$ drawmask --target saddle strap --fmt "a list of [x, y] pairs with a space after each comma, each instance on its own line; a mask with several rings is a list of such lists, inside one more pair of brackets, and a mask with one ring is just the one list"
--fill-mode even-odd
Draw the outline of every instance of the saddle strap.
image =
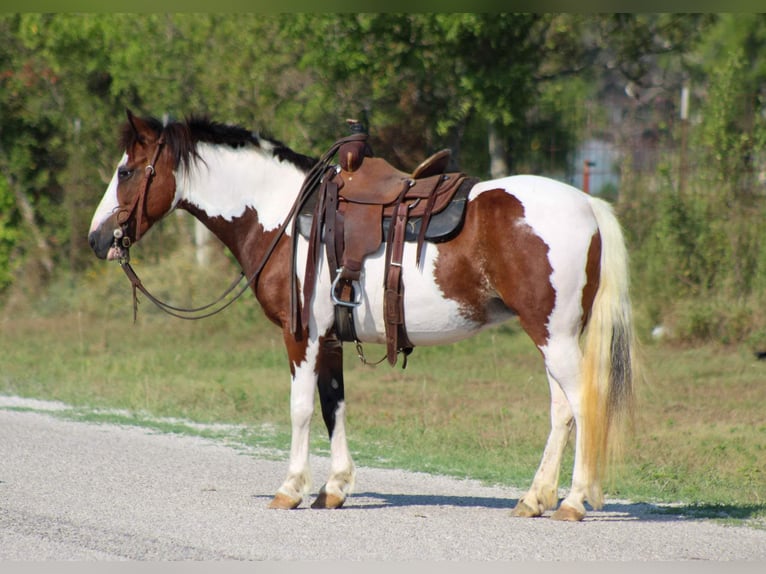
[[420, 266], [422, 252], [425, 240], [426, 231], [431, 218], [436, 200], [436, 190], [441, 182], [441, 178], [435, 180], [433, 188], [430, 193], [427, 200], [425, 212], [422, 219], [420, 233], [419, 231], [417, 239], [416, 262], [416, 266]]
[[[280, 235], [285, 232], [286, 226], [291, 225], [292, 248], [290, 254], [290, 332], [298, 338], [302, 337], [302, 331], [308, 324], [304, 321], [301, 325], [303, 315], [298, 295], [296, 261], [298, 235], [297, 231], [298, 215], [303, 207], [307, 204], [318, 190], [324, 180], [331, 177], [331, 172], [335, 170], [331, 163], [339, 148], [345, 143], [367, 138], [366, 134], [353, 134], [335, 142], [330, 148], [309, 171], [304, 181], [292, 208], [281, 228]], [[306, 306], [310, 305], [310, 300], [304, 300]]]
[[395, 211], [394, 218], [387, 247], [384, 293], [384, 318], [388, 361], [392, 366], [396, 364], [397, 354], [401, 349], [405, 354], [405, 366], [406, 364], [406, 357], [412, 350], [413, 346], [407, 336], [404, 318], [402, 272], [402, 265], [408, 210], [408, 206], [403, 200], [404, 190]]
[[325, 197], [324, 218], [325, 229], [324, 236], [328, 266], [330, 271], [331, 280], [334, 280], [336, 274], [339, 267], [339, 259], [343, 251], [343, 233], [342, 216], [338, 210], [338, 192], [339, 186], [334, 179], [327, 182], [325, 190], [319, 192]]
[[[316, 281], [319, 253], [321, 246], [321, 238], [324, 215], [325, 205], [327, 197], [330, 193], [323, 190], [318, 197], [314, 212], [308, 245], [308, 249], [303, 288], [303, 296], [304, 304], [301, 310], [301, 317], [302, 325], [308, 325], [310, 302]], [[323, 187], [328, 183], [322, 183]]]
[[[354, 290], [351, 280], [359, 280], [359, 274], [348, 275], [349, 270], [346, 259], [345, 224], [345, 214], [339, 203], [339, 185], [336, 178], [328, 184], [325, 194], [327, 194], [325, 212], [325, 232], [324, 239], [331, 281], [334, 281], [339, 272], [341, 276], [340, 291], [335, 293], [339, 300], [349, 302], [354, 298]], [[353, 320], [349, 307], [348, 320], [353, 326]]]

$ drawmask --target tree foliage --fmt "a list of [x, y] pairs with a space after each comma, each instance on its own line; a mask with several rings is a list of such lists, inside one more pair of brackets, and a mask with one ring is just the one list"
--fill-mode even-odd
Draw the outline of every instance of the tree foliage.
[[[373, 134], [385, 155], [396, 157], [402, 165], [430, 151], [446, 146], [461, 151], [461, 163], [480, 171], [486, 171], [486, 148], [479, 154], [468, 154], [460, 143], [472, 129], [477, 129], [486, 136], [487, 124], [497, 125], [509, 142], [518, 139], [520, 129], [526, 125], [526, 116], [540, 92], [540, 71], [549, 53], [554, 54], [556, 47], [546, 39], [555, 17], [537, 14], [360, 14], [341, 18], [336, 15], [303, 15], [283, 19], [282, 30], [285, 37], [304, 47], [300, 63], [304, 69], [311, 70], [317, 79], [310, 99], [322, 105], [307, 104], [303, 118], [310, 123], [320, 123], [326, 118], [364, 115], [374, 128]], [[562, 35], [558, 48], [576, 41], [575, 37]], [[324, 138], [333, 138], [331, 130], [319, 130]]]

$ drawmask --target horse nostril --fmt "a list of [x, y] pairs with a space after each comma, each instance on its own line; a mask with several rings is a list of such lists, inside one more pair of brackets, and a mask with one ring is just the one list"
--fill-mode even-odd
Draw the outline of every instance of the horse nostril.
[[91, 249], [96, 250], [97, 240], [95, 233], [91, 232], [88, 237], [88, 241], [91, 248]]

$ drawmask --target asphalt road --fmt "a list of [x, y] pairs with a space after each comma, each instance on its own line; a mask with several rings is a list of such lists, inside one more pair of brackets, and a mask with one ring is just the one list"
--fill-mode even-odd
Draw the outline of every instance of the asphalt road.
[[[209, 560], [467, 560], [638, 560], [766, 560], [766, 529], [723, 526], [712, 521], [687, 519], [657, 513], [655, 506], [608, 500], [604, 511], [590, 512], [583, 523], [559, 523], [546, 518], [516, 519], [509, 514], [520, 492], [514, 489], [408, 472], [358, 468], [356, 493], [341, 510], [311, 510], [306, 503], [295, 511], [267, 510], [268, 502], [286, 473], [286, 463], [260, 459], [256, 453], [195, 437], [161, 434], [141, 428], [67, 421], [45, 412], [17, 410], [19, 405], [0, 396], [0, 560]], [[327, 472], [327, 461], [315, 456], [312, 462], [317, 483]]]

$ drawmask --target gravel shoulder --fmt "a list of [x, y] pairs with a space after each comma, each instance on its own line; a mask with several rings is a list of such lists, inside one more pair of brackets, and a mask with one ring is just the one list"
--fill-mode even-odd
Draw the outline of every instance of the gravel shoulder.
[[[462, 560], [631, 560], [635, 561], [732, 560], [766, 560], [766, 529], [732, 526], [660, 513], [651, 505], [609, 500], [602, 511], [591, 511], [581, 524], [559, 523], [545, 518], [516, 520], [509, 513], [521, 492], [514, 488], [486, 486], [476, 482], [402, 471], [358, 468], [356, 491], [343, 509], [332, 511], [311, 510], [306, 502], [296, 511], [272, 511], [266, 506], [287, 472], [286, 461], [266, 460], [255, 452], [196, 437], [164, 434], [138, 427], [77, 422], [57, 417], [51, 404], [0, 396], [0, 560], [74, 560], [97, 561], [134, 560], [331, 560]], [[328, 460], [312, 456], [316, 492], [328, 470]]]

